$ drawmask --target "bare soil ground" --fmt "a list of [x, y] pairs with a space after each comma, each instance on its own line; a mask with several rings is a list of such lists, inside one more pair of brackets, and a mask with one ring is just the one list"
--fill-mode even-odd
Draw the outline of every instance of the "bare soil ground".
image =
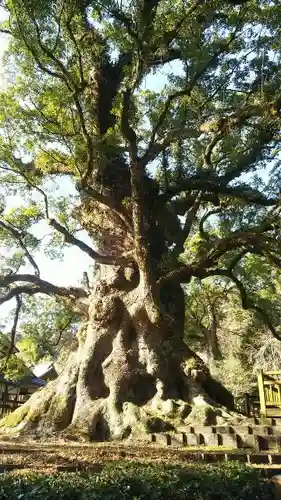
[[231, 450], [228, 448], [217, 448], [213, 447], [191, 448], [187, 447], [181, 448], [163, 446], [163, 447], [152, 444], [120, 442], [82, 444], [59, 441], [35, 441], [9, 440], [11, 441], [2, 440], [0, 443], [0, 466], [16, 465], [20, 468], [30, 468], [40, 471], [63, 470], [69, 468], [87, 470], [91, 469], [96, 470], [105, 462], [122, 460], [135, 461], [142, 463], [154, 462], [179, 465], [185, 466], [193, 460], [191, 453], [198, 452], [198, 457], [204, 451], [214, 451], [224, 453]]

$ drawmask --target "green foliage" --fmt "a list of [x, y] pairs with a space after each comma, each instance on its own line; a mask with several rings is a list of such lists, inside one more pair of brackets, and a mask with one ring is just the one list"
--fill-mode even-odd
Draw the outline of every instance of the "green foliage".
[[248, 370], [243, 363], [243, 361], [236, 352], [236, 356], [231, 353], [230, 354], [226, 354], [222, 360], [213, 364], [212, 369], [212, 374], [214, 378], [220, 381], [224, 386], [227, 389], [232, 393], [234, 397], [243, 397], [247, 393], [251, 393], [254, 385], [256, 382], [256, 377], [253, 368]]
[[20, 351], [19, 355], [28, 366], [33, 366], [40, 361], [47, 360], [56, 360], [76, 344], [75, 334], [77, 327], [77, 322], [79, 319], [72, 311], [62, 304], [54, 299], [36, 299], [31, 297], [26, 302], [22, 316], [20, 331], [20, 337], [17, 343], [17, 347]]
[[21, 498], [28, 500], [35, 498], [39, 500], [72, 500], [79, 499], [88, 500], [93, 499], [108, 500], [119, 499], [150, 500], [175, 499], [204, 500], [210, 499], [227, 500], [269, 500], [271, 496], [270, 487], [256, 470], [235, 463], [227, 465], [207, 466], [192, 464], [192, 467], [185, 469], [155, 465], [142, 465], [135, 463], [120, 463], [104, 464], [100, 473], [86, 474], [58, 474], [50, 476], [31, 473], [23, 476], [1, 475], [0, 482], [1, 500], [15, 500]]
[[0, 332], [0, 373], [8, 380], [18, 380], [31, 373], [21, 356], [17, 354], [17, 350], [15, 347], [8, 360], [7, 357], [8, 353], [10, 352], [11, 342], [9, 334]]
[[16, 355], [12, 355], [8, 360], [4, 359], [0, 361], [0, 373], [3, 374], [6, 379], [12, 381], [16, 381], [21, 379], [26, 376], [31, 374], [31, 372], [28, 368], [25, 363], [20, 357]]
[[194, 279], [186, 291], [186, 313], [185, 317], [186, 323], [186, 340], [188, 343], [192, 342], [193, 346], [199, 349], [207, 349], [207, 344], [206, 333], [211, 329], [213, 320], [215, 319], [219, 327], [226, 316], [224, 308], [225, 304], [229, 299], [232, 292], [230, 284], [222, 280], [216, 280], [209, 278], [202, 282]]
[[2, 332], [0, 332], [0, 359], [6, 356], [9, 350], [10, 346], [10, 339], [9, 335]]
[[19, 227], [23, 230], [28, 228], [37, 222], [42, 218], [42, 214], [40, 208], [34, 201], [30, 205], [17, 208], [13, 208], [8, 211], [5, 216], [4, 220], [14, 225]]
[[[256, 381], [256, 369], [273, 370], [280, 370], [281, 356], [281, 345], [280, 340], [273, 338], [272, 333], [257, 310], [243, 309], [240, 294], [230, 280], [223, 278], [209, 278], [203, 281], [193, 280], [186, 292], [186, 315], [185, 338], [187, 344], [198, 352], [207, 363], [213, 376], [219, 380], [237, 397], [251, 391]], [[280, 294], [275, 292], [280, 288], [280, 276], [265, 262], [255, 256], [249, 256], [239, 263], [239, 273], [241, 281], [247, 289], [247, 294], [249, 298], [255, 297], [255, 302], [263, 307], [274, 323], [275, 330], [279, 334], [281, 325], [280, 306]], [[220, 357], [215, 356], [218, 345]]]

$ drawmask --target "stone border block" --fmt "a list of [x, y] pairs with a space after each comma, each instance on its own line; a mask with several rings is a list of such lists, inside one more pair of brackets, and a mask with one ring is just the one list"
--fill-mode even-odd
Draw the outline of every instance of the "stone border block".
[[258, 436], [259, 442], [259, 449], [262, 450], [266, 450], [277, 451], [279, 450], [279, 446], [280, 438], [279, 438], [276, 436]]
[[250, 464], [268, 464], [268, 455], [266, 454], [256, 454], [252, 453], [247, 455], [247, 462]]
[[271, 431], [272, 427], [265, 426], [261, 425], [255, 425], [250, 427], [250, 433], [256, 435], [271, 435], [272, 433]]
[[244, 462], [244, 464], [246, 460], [246, 456], [245, 453], [225, 453], [225, 460], [230, 461], [237, 461]]
[[187, 442], [186, 435], [185, 433], [178, 433], [169, 435], [170, 437], [170, 442], [169, 444], [173, 446], [185, 446]]
[[199, 438], [197, 434], [189, 433], [187, 433], [185, 434], [186, 438], [186, 445], [189, 446], [197, 446], [201, 443], [199, 443]]
[[251, 429], [249, 425], [236, 425], [238, 426], [233, 426], [232, 428], [235, 433], [239, 435], [241, 434], [242, 435], [251, 434]]
[[216, 426], [215, 429], [216, 433], [221, 434], [234, 434], [234, 428], [230, 426]]
[[238, 448], [251, 448], [259, 451], [260, 449], [260, 445], [259, 436], [250, 434], [243, 434], [241, 433], [237, 435], [237, 442]]
[[228, 446], [235, 447], [233, 448], [238, 448], [238, 440], [237, 435], [233, 433], [234, 434], [222, 434], [218, 435], [219, 437], [219, 445]]
[[216, 428], [213, 426], [194, 426], [194, 430], [196, 434], [201, 434], [205, 435], [210, 434], [214, 434], [216, 432]]
[[202, 445], [209, 446], [218, 446], [219, 444], [219, 438], [218, 434], [200, 434], [198, 435], [199, 439], [199, 443]]

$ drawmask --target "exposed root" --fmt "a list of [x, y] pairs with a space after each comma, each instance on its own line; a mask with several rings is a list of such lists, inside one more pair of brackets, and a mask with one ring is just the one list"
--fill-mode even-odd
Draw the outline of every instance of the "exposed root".
[[[242, 421], [245, 417], [216, 404], [204, 391], [200, 383], [196, 380], [185, 376], [185, 384], [181, 384], [182, 396], [171, 396], [176, 394], [176, 387], [169, 385], [170, 397], [166, 396], [167, 392], [164, 382], [157, 378], [154, 382], [154, 395], [149, 397], [152, 389], [147, 386], [154, 381], [153, 377], [147, 379], [145, 383], [147, 398], [141, 397], [142, 401], [136, 401], [129, 385], [118, 375], [114, 376], [114, 372], [109, 372], [105, 378], [109, 390], [105, 396], [92, 399], [93, 391], [86, 387], [79, 389], [79, 365], [79, 357], [78, 353], [70, 359], [68, 366], [58, 379], [50, 383], [44, 388], [35, 393], [23, 406], [15, 411], [0, 422], [0, 433], [11, 436], [26, 435], [31, 435], [35, 437], [47, 437], [53, 434], [60, 435], [66, 439], [86, 441], [99, 441], [114, 440], [130, 438], [139, 440], [146, 439], [149, 433], [161, 432], [179, 429], [187, 425], [234, 425]], [[127, 396], [131, 395], [131, 399], [125, 396], [124, 391], [118, 389], [121, 384], [127, 388]], [[121, 364], [119, 369], [121, 374]]]
[[55, 393], [51, 386], [46, 389], [44, 394], [39, 392], [33, 395], [25, 405], [6, 417], [0, 424], [0, 432], [10, 436], [29, 435], [36, 437], [47, 437], [55, 433], [66, 439], [81, 441], [96, 441], [117, 440], [130, 438], [136, 440], [146, 440], [149, 433], [162, 432], [180, 429], [187, 425], [236, 425], [246, 418], [222, 407], [215, 406], [205, 401], [203, 397], [198, 397], [193, 405], [182, 400], [170, 399], [163, 400], [157, 395], [145, 405], [139, 406], [131, 402], [124, 402], [120, 411], [110, 397], [90, 402], [72, 420], [69, 411], [73, 417], [73, 406], [70, 402], [70, 398], [60, 398], [54, 396]]
[[188, 416], [185, 418], [184, 423], [188, 425], [200, 425], [204, 426], [213, 425], [236, 425], [246, 420], [246, 417], [237, 413], [233, 411], [230, 411], [223, 407], [218, 406], [205, 401], [203, 397], [198, 396], [194, 402], [191, 408], [192, 408]]
[[191, 357], [190, 351], [179, 339], [174, 329], [174, 323], [152, 322], [148, 316], [144, 301], [143, 290], [126, 279], [119, 268], [109, 272], [98, 282], [92, 294], [86, 335], [80, 338], [78, 351], [70, 356], [68, 363], [63, 372], [56, 380], [34, 394], [28, 402], [0, 422], [0, 433], [9, 435], [30, 434], [37, 437], [45, 437], [53, 434], [62, 435], [66, 438], [87, 441], [100, 441], [129, 438], [140, 439], [151, 432], [174, 430], [183, 425], [198, 423], [202, 425], [232, 423], [237, 423], [242, 418], [213, 402], [223, 403], [226, 395], [219, 384], [214, 382], [204, 368], [203, 362], [196, 356]]
[[20, 407], [0, 421], [0, 433], [9, 435], [22, 434], [50, 435], [67, 427], [71, 423], [76, 397], [76, 387], [78, 371], [77, 360], [77, 353], [70, 355], [69, 360], [64, 372], [60, 375], [58, 379], [49, 383], [46, 387], [41, 389], [34, 393], [24, 405]]

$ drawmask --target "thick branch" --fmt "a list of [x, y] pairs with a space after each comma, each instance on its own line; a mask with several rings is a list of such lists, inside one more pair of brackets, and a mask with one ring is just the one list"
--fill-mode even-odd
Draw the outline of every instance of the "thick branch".
[[34, 270], [35, 274], [38, 278], [40, 274], [40, 270], [33, 257], [24, 243], [22, 239], [22, 234], [11, 225], [7, 222], [1, 221], [0, 219], [0, 227], [2, 227], [8, 231], [14, 238], [18, 243], [19, 245], [23, 250], [27, 258]]
[[154, 21], [158, 5], [160, 2], [160, 0], [144, 0], [142, 9], [141, 14], [142, 22], [146, 31], [149, 29], [153, 22]]
[[157, 55], [157, 51], [155, 51], [155, 53], [148, 61], [148, 65], [149, 67], [153, 67], [162, 66], [168, 63], [178, 59], [181, 60], [182, 56], [182, 52], [178, 49], [174, 48], [169, 48], [166, 54], [162, 54]]
[[37, 293], [41, 293], [49, 295], [56, 295], [64, 297], [79, 299], [80, 298], [85, 298], [89, 295], [83, 289], [75, 287], [60, 287], [52, 284], [34, 275], [28, 274], [11, 274], [13, 275], [0, 276], [0, 288], [8, 288], [12, 284], [17, 282], [24, 283], [29, 283], [26, 285], [20, 285], [16, 287], [9, 290], [6, 295], [0, 297], [0, 305], [10, 300], [14, 297], [18, 295], [24, 294], [33, 295]]
[[229, 37], [228, 42], [222, 45], [220, 49], [216, 51], [203, 67], [201, 67], [189, 82], [185, 88], [178, 91], [168, 97], [165, 103], [162, 113], [160, 113], [158, 120], [153, 128], [148, 148], [144, 156], [150, 155], [150, 150], [154, 147], [155, 143], [155, 139], [158, 133], [166, 119], [168, 113], [171, 105], [174, 101], [181, 97], [189, 96], [197, 83], [207, 70], [214, 64], [218, 57], [227, 51], [229, 46], [234, 40], [239, 30], [240, 26], [237, 26], [234, 32]]
[[168, 200], [181, 193], [182, 193], [194, 190], [204, 190], [206, 194], [209, 192], [218, 195], [232, 196], [233, 198], [244, 200], [251, 203], [263, 206], [272, 206], [278, 203], [278, 198], [268, 198], [261, 192], [246, 185], [234, 186], [229, 186], [225, 183], [223, 178], [216, 176], [212, 173], [205, 172], [204, 174], [198, 174], [186, 179], [184, 179], [178, 184], [171, 185], [163, 197]]
[[189, 282], [193, 276], [197, 276], [195, 269], [190, 266], [186, 265], [182, 265], [176, 269], [171, 271], [158, 279], [157, 284], [160, 288], [168, 283], [178, 282], [176, 283], [185, 283], [185, 284], [189, 283]]
[[120, 10], [114, 8], [109, 11], [116, 21], [120, 22], [127, 30], [129, 35], [139, 43], [138, 34], [137, 30], [136, 29], [133, 25], [132, 19], [128, 17], [125, 13]]
[[161, 142], [154, 142], [146, 151], [143, 155], [139, 160], [139, 164], [143, 167], [145, 167], [151, 162], [156, 159], [158, 155], [164, 151], [174, 142], [176, 137], [180, 135], [182, 139], [193, 138], [199, 137], [201, 133], [193, 127], [184, 127], [180, 124], [175, 127], [170, 130], [170, 131]]
[[242, 307], [246, 310], [251, 309], [257, 312], [261, 316], [263, 321], [269, 329], [274, 337], [281, 342], [281, 338], [280, 336], [274, 327], [271, 321], [269, 316], [264, 309], [259, 306], [255, 305], [252, 300], [248, 297], [246, 289], [240, 280], [230, 271], [225, 271], [224, 275], [232, 280], [235, 284], [238, 289], [240, 294]]
[[44, 293], [49, 294], [49, 293], [46, 288], [45, 290], [47, 291], [41, 291], [39, 287], [27, 286], [28, 285], [23, 285], [11, 289], [7, 294], [1, 297], [0, 298], [0, 305], [1, 305], [17, 296], [22, 294], [33, 295], [37, 293]]
[[216, 263], [220, 257], [233, 249], [251, 245], [253, 247], [262, 243], [265, 238], [265, 233], [272, 231], [273, 227], [271, 223], [267, 221], [265, 221], [258, 226], [250, 228], [248, 231], [236, 231], [232, 233], [229, 237], [219, 239], [214, 245], [211, 251], [208, 256], [209, 263]]
[[[49, 152], [51, 151], [45, 150], [41, 146], [41, 151], [44, 153], [57, 163], [53, 169], [48, 167], [47, 174], [50, 175], [57, 175], [62, 174], [67, 175], [74, 176], [73, 171], [65, 164], [64, 164], [60, 158], [57, 158]], [[32, 175], [37, 175], [41, 178], [43, 172], [36, 168], [35, 162], [34, 160], [30, 162], [26, 163], [19, 158], [13, 157], [12, 160], [15, 165], [19, 168], [21, 172], [28, 172]], [[40, 111], [41, 115], [42, 113], [41, 109]]]
[[208, 218], [219, 213], [221, 213], [222, 209], [220, 208], [219, 208], [207, 212], [207, 213], [203, 215], [199, 223], [199, 230], [200, 236], [201, 238], [207, 240], [205, 241], [209, 241], [209, 234], [205, 231], [204, 227], [204, 223], [206, 222]]
[[[192, 207], [197, 197], [196, 194], [192, 194], [188, 195], [184, 195], [186, 196], [184, 197], [177, 198], [169, 202], [169, 204], [175, 214], [183, 216], [190, 207]], [[219, 197], [215, 194], [207, 193], [209, 194], [204, 193], [202, 196], [201, 203], [208, 202], [212, 203], [213, 205], [218, 206], [220, 205], [220, 201]]]
[[38, 286], [43, 290], [52, 291], [60, 295], [71, 295], [77, 297], [77, 298], [82, 297], [86, 297], [87, 293], [82, 288], [74, 287], [59, 287], [55, 285], [51, 284], [51, 283], [36, 276], [31, 274], [12, 274], [10, 275], [0, 276], [0, 287], [6, 286], [16, 282], [26, 282], [31, 283]]
[[193, 205], [187, 210], [185, 222], [180, 235], [176, 243], [175, 252], [176, 254], [181, 253], [184, 249], [183, 245], [185, 241], [188, 237], [192, 228], [194, 221], [199, 210], [203, 194], [204, 193], [200, 192], [199, 193], [194, 201]]
[[8, 35], [12, 35], [12, 31], [8, 29], [0, 28], [0, 33], [6, 34]]
[[236, 165], [232, 168], [228, 169], [223, 178], [224, 182], [228, 183], [240, 176], [242, 173], [246, 173], [252, 168], [255, 163], [261, 159], [263, 151], [268, 147], [268, 145], [273, 138], [275, 133], [274, 126], [267, 129], [261, 127], [260, 131], [256, 139], [255, 144], [251, 149], [249, 146], [245, 152], [247, 154], [240, 155], [240, 158]]
[[221, 239], [216, 242], [211, 250], [198, 264], [193, 266], [183, 265], [161, 277], [158, 281], [158, 285], [161, 286], [169, 282], [188, 283], [193, 276], [201, 279], [221, 273], [218, 269], [214, 269], [219, 259], [228, 252], [244, 246], [248, 248], [239, 253], [239, 257], [237, 261], [235, 260], [232, 261], [228, 270], [222, 272], [230, 272], [244, 255], [249, 252], [256, 253], [256, 247], [261, 244], [264, 236], [264, 233], [272, 229], [272, 225], [265, 221], [263, 224], [251, 229], [251, 231], [235, 231], [230, 237]]
[[219, 133], [215, 134], [214, 135], [211, 141], [207, 146], [204, 153], [203, 157], [204, 163], [204, 167], [210, 169], [212, 166], [212, 154], [214, 149], [218, 142], [222, 139], [223, 135], [224, 134], [220, 131]]
[[121, 131], [129, 146], [130, 164], [131, 188], [132, 220], [133, 220], [134, 240], [135, 253], [140, 275], [140, 281], [143, 285], [146, 295], [152, 299], [147, 310], [148, 315], [152, 314], [155, 318], [159, 311], [155, 309], [153, 295], [154, 283], [151, 277], [151, 270], [148, 244], [146, 236], [145, 223], [144, 187], [145, 169], [138, 163], [137, 148], [137, 139], [136, 134], [130, 124], [130, 107], [132, 91], [128, 89], [123, 94], [123, 105], [121, 121]]
[[274, 264], [278, 269], [281, 269], [281, 259], [272, 253], [265, 251], [261, 251], [262, 255], [263, 255], [268, 258], [268, 260]]
[[252, 248], [247, 248], [243, 250], [235, 256], [233, 258], [228, 265], [227, 271], [232, 272], [239, 263], [244, 257], [247, 253], [252, 253]]
[[71, 234], [67, 229], [54, 219], [49, 219], [49, 223], [51, 227], [52, 227], [63, 235], [66, 242], [76, 246], [81, 250], [86, 253], [94, 260], [102, 264], [111, 265], [127, 265], [134, 260], [128, 257], [120, 256], [121, 257], [116, 257], [108, 255], [102, 255], [95, 251], [88, 245]]
[[195, 12], [198, 7], [203, 6], [206, 2], [206, 0], [195, 0], [195, 1], [187, 10], [185, 4], [184, 7], [184, 14], [178, 21], [175, 25], [174, 28], [166, 32], [163, 37], [167, 46], [170, 46], [175, 38], [177, 37], [180, 29], [183, 25], [186, 20]]
[[[113, 197], [99, 193], [98, 191], [93, 188], [89, 186], [85, 186], [85, 187], [81, 189], [93, 199], [113, 210], [114, 212], [122, 222], [122, 223], [131, 233], [132, 229], [132, 223], [126, 211]], [[78, 185], [78, 191], [80, 188]]]
[[122, 133], [129, 146], [131, 179], [131, 193], [132, 209], [134, 236], [138, 260], [142, 260], [142, 254], [145, 247], [144, 220], [143, 221], [144, 213], [143, 199], [144, 197], [143, 185], [144, 177], [144, 169], [138, 164], [137, 149], [137, 138], [135, 132], [130, 125], [130, 118], [129, 114], [130, 112], [131, 92], [128, 88], [123, 94], [123, 105], [121, 121], [121, 127]]
[[[242, 307], [246, 310], [251, 309], [257, 312], [261, 317], [263, 321], [277, 340], [281, 341], [281, 337], [276, 330], [267, 312], [261, 307], [257, 305], [248, 297], [247, 292], [244, 286], [238, 278], [234, 274], [230, 268], [226, 269], [200, 270], [200, 268], [195, 268], [193, 269], [187, 266], [183, 266], [169, 273], [158, 280], [158, 285], [162, 286], [168, 282], [177, 281], [188, 283], [193, 275], [202, 279], [211, 276], [223, 276], [232, 280], [235, 284], [240, 294]], [[242, 253], [238, 255], [242, 258]]]
[[20, 312], [22, 305], [22, 301], [20, 296], [16, 294], [16, 308], [15, 312], [13, 325], [11, 331], [10, 346], [7, 354], [6, 361], [7, 362], [12, 354], [13, 354], [15, 346], [15, 339]]
[[69, 18], [67, 22], [66, 23], [66, 27], [69, 34], [71, 41], [72, 39], [73, 44], [75, 47], [78, 57], [79, 68], [80, 78], [80, 85], [83, 85], [85, 81], [84, 77], [84, 73], [82, 60], [82, 56], [79, 46], [72, 30], [72, 28], [71, 24], [72, 18]]

